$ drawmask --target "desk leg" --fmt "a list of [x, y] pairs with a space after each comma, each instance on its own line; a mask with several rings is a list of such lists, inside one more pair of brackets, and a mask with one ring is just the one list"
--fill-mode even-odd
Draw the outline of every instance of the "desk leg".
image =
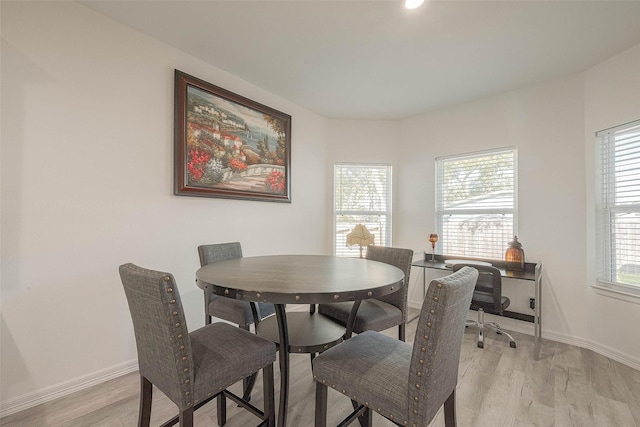
[[287, 324], [285, 308], [285, 304], [275, 304], [275, 309], [279, 332], [279, 339], [280, 343], [279, 350], [279, 362], [281, 379], [280, 380], [280, 393], [278, 417], [277, 427], [285, 427], [287, 414], [289, 390], [288, 388], [289, 384], [290, 365], [288, 349], [289, 349], [289, 341]]
[[[423, 302], [426, 295], [426, 267], [420, 267], [422, 268], [423, 280], [422, 279], [423, 285]], [[407, 321], [407, 323], [409, 323], [416, 319], [420, 316], [420, 310], [418, 314], [418, 315], [415, 316]]]
[[542, 296], [542, 263], [538, 262], [535, 268], [535, 297], [534, 320], [534, 360], [539, 360], [541, 343], [541, 318]]

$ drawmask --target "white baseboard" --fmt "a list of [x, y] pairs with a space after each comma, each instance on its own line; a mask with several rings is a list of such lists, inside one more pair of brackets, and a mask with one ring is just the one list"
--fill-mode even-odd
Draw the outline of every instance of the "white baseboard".
[[[640, 370], [640, 358], [621, 352], [596, 342], [565, 334], [548, 330], [543, 327], [542, 332], [542, 339], [549, 340], [563, 343], [591, 350], [634, 369]], [[533, 324], [515, 319], [487, 314], [485, 314], [486, 320], [500, 323], [501, 327], [508, 331], [513, 331], [533, 336], [534, 332]], [[421, 307], [415, 302], [408, 302], [409, 307], [419, 309]], [[470, 310], [469, 318], [472, 319], [476, 318], [477, 312]]]
[[0, 418], [8, 416], [21, 411], [56, 399], [121, 376], [138, 370], [137, 358], [135, 359], [100, 371], [89, 374], [30, 393], [5, 401], [0, 402]]

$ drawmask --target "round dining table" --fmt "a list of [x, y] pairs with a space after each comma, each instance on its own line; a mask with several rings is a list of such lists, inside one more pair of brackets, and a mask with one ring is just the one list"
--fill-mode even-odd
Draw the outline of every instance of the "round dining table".
[[[397, 267], [372, 260], [319, 255], [274, 255], [239, 258], [206, 265], [196, 271], [197, 285], [206, 292], [212, 292], [217, 295], [253, 302], [269, 302], [275, 305], [278, 331], [280, 377], [280, 396], [278, 414], [278, 427], [284, 427], [286, 423], [289, 389], [289, 331], [285, 309], [285, 304], [314, 304], [351, 301], [355, 303], [348, 323], [352, 323], [361, 300], [383, 296], [395, 292], [403, 285], [404, 273]], [[348, 339], [352, 325], [347, 323], [346, 335]]]

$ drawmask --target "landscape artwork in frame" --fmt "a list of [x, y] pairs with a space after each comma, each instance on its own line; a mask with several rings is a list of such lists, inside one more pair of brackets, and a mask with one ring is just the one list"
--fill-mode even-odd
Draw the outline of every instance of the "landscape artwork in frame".
[[179, 71], [175, 69], [175, 145], [174, 194], [178, 195], [227, 198], [291, 203], [290, 181], [291, 116]]

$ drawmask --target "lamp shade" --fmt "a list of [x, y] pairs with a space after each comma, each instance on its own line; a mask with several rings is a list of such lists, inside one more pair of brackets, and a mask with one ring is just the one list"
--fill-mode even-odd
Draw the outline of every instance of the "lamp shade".
[[348, 246], [358, 245], [362, 247], [367, 246], [374, 243], [375, 237], [365, 226], [361, 224], [357, 224], [351, 232], [346, 236], [347, 238], [346, 242]]

